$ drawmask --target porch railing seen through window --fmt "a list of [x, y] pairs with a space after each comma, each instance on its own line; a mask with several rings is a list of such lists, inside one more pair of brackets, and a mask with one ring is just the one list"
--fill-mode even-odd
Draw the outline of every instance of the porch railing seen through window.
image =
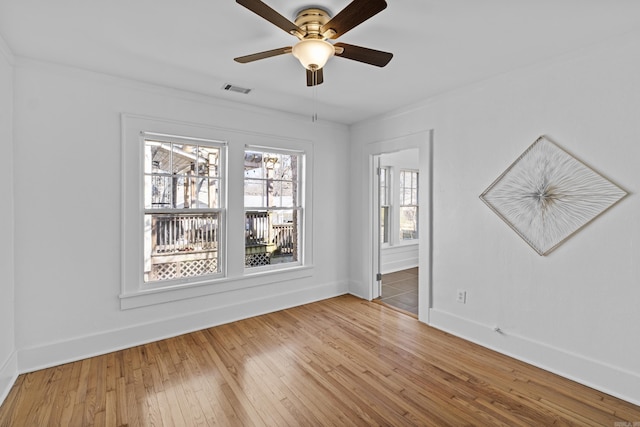
[[264, 211], [266, 212], [246, 212], [245, 217], [245, 267], [250, 267], [287, 262], [297, 261], [297, 248], [298, 244], [296, 234], [296, 229], [292, 220], [278, 220], [279, 215], [274, 212]]
[[145, 243], [145, 281], [168, 280], [177, 278], [198, 276], [217, 273], [219, 264], [219, 214], [216, 212], [199, 214], [192, 213], [186, 214], [154, 214], [145, 216], [145, 227], [150, 228], [149, 239]]

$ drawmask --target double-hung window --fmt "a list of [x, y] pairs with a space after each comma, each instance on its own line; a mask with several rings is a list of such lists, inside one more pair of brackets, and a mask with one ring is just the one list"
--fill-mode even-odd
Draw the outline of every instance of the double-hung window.
[[143, 281], [150, 284], [223, 274], [223, 266], [221, 233], [224, 216], [224, 160], [225, 148], [223, 142], [149, 133], [143, 133], [144, 208]]
[[121, 309], [127, 309], [221, 293], [249, 287], [309, 276], [312, 272], [313, 250], [311, 243], [312, 202], [310, 181], [304, 176], [312, 176], [313, 147], [311, 142], [288, 139], [130, 114], [122, 114], [122, 213], [121, 258], [122, 268]]
[[399, 206], [400, 240], [411, 240], [418, 239], [418, 172], [409, 170], [401, 170], [399, 178], [399, 191], [400, 201]]
[[302, 233], [304, 217], [301, 177], [303, 176], [304, 154], [300, 152], [249, 146], [244, 151], [244, 203], [245, 225], [245, 269], [266, 268], [276, 268], [302, 264]]
[[379, 194], [380, 216], [380, 233], [381, 243], [390, 243], [390, 213], [391, 209], [390, 202], [390, 175], [388, 167], [380, 167], [379, 172]]

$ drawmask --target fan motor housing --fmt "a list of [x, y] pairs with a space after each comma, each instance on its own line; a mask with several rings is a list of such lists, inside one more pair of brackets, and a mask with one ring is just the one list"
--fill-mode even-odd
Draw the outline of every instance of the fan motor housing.
[[321, 29], [331, 18], [329, 12], [320, 8], [308, 8], [300, 11], [297, 15], [294, 23], [305, 33], [303, 38], [325, 38], [321, 33]]

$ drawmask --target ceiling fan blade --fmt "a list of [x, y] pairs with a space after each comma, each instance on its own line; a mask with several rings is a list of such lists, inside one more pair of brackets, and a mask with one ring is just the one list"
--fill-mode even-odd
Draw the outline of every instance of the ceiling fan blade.
[[342, 43], [335, 43], [334, 47], [343, 49], [342, 53], [338, 53], [338, 49], [336, 49], [336, 56], [353, 60], [380, 67], [386, 66], [392, 58], [394, 54], [358, 46]]
[[321, 28], [321, 34], [325, 34], [328, 30], [332, 30], [336, 33], [331, 35], [325, 35], [331, 39], [335, 39], [344, 34], [348, 31], [387, 8], [387, 4], [385, 0], [354, 0]]
[[280, 28], [290, 34], [294, 34], [300, 32], [300, 28], [260, 0], [236, 0], [236, 2]]
[[323, 83], [323, 69], [321, 68], [315, 71], [316, 72], [306, 69], [307, 85], [308, 86], [315, 86]]
[[280, 55], [287, 54], [292, 52], [292, 47], [284, 47], [280, 48], [271, 50], [234, 58], [235, 61], [241, 63], [247, 63], [262, 59]]

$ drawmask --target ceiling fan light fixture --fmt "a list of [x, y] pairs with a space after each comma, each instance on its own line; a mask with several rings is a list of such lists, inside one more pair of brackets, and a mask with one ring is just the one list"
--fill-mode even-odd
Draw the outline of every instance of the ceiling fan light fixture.
[[246, 63], [290, 53], [300, 61], [306, 72], [307, 86], [314, 87], [324, 82], [323, 68], [329, 59], [334, 56], [380, 67], [386, 66], [394, 54], [344, 43], [331, 43], [327, 40], [335, 40], [344, 34], [385, 9], [387, 5], [386, 0], [353, 0], [343, 9], [333, 17], [326, 9], [315, 7], [308, 7], [299, 11], [293, 23], [261, 0], [235, 0], [239, 4], [300, 40], [294, 45], [270, 50], [234, 58], [235, 62]]
[[334, 55], [335, 51], [334, 46], [325, 40], [319, 39], [303, 39], [294, 45], [292, 49], [292, 53], [300, 62], [304, 68], [313, 71], [320, 69], [324, 66], [330, 57]]

